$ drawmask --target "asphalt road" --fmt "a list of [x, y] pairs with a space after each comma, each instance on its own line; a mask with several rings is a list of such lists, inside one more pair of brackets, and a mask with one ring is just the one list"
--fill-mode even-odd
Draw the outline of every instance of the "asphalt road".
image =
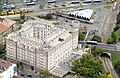
[[[18, 73], [17, 73], [20, 78], [42, 78], [42, 76], [38, 75], [38, 74], [31, 71], [32, 70], [27, 70], [23, 69], [25, 70], [18, 70]], [[28, 74], [32, 76], [33, 77], [28, 77]], [[23, 75], [25, 76], [21, 76], [21, 74]]]
[[103, 42], [106, 43], [107, 39], [111, 37], [111, 33], [114, 26], [116, 14], [117, 11], [113, 11], [111, 12], [107, 15], [102, 28], [101, 30], [101, 34], [103, 38]]

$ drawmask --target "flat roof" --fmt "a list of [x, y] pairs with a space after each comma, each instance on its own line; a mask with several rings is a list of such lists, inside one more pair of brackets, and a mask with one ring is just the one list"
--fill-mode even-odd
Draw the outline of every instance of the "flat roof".
[[68, 70], [67, 70], [59, 66], [56, 67], [50, 71], [50, 73], [56, 76], [63, 77], [65, 75], [70, 71]]
[[89, 9], [84, 9], [84, 10], [71, 12], [69, 13], [76, 16], [79, 16], [90, 19], [93, 13], [93, 10]]

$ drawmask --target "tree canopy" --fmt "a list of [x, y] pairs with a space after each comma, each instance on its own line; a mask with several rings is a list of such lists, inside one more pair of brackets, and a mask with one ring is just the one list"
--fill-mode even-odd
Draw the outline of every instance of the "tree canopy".
[[80, 74], [80, 75], [85, 77], [88, 76], [92, 78], [97, 78], [99, 75], [99, 73], [103, 73], [104, 72], [104, 68], [103, 68], [102, 64], [99, 59], [94, 58], [91, 54], [87, 53], [89, 54], [85, 54], [81, 56], [83, 57], [80, 59], [75, 59], [73, 63], [71, 64], [73, 65], [72, 70]]
[[102, 41], [102, 38], [100, 36], [96, 35], [94, 37], [93, 35], [92, 41], [102, 42], [100, 41]]
[[108, 74], [107, 78], [114, 78], [112, 74]]
[[107, 44], [113, 44], [114, 43], [113, 38], [108, 38], [107, 40]]
[[51, 75], [49, 71], [47, 70], [41, 70], [40, 69], [39, 74], [46, 76], [50, 76]]
[[0, 54], [6, 53], [5, 52], [5, 47], [1, 42], [0, 47]]
[[116, 62], [114, 66], [118, 72], [119, 74], [120, 72], [120, 60]]
[[95, 56], [100, 56], [98, 55], [106, 50], [102, 48], [101, 48], [92, 47], [92, 49], [91, 53]]
[[85, 37], [85, 35], [81, 32], [79, 32], [78, 39], [79, 41], [83, 41]]
[[53, 18], [52, 16], [53, 15], [49, 13], [45, 16], [46, 17], [44, 18], [49, 20]]
[[4, 11], [3, 10], [2, 6], [3, 2], [4, 1], [0, 0], [0, 12]]
[[117, 35], [116, 37], [115, 32], [112, 32], [111, 38], [112, 38], [114, 43], [116, 43]]
[[101, 74], [100, 73], [99, 78], [107, 78], [107, 74], [105, 73]]

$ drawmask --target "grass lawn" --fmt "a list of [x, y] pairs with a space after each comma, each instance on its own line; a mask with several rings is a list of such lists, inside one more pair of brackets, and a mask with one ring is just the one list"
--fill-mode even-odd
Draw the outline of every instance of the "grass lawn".
[[112, 7], [110, 6], [104, 6], [104, 8], [109, 9]]
[[120, 51], [106, 51], [110, 53], [112, 57], [112, 61], [113, 65], [119, 60], [120, 60]]
[[47, 20], [52, 21], [56, 21], [56, 19], [54, 18], [50, 19], [46, 19], [45, 16], [37, 16], [38, 18]]
[[120, 35], [120, 29], [117, 29], [119, 30], [115, 31], [115, 35], [117, 36], [117, 39]]

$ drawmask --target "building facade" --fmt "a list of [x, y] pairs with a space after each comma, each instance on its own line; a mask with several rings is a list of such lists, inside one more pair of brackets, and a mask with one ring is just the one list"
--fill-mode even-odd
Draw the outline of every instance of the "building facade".
[[78, 43], [78, 30], [76, 29], [74, 29], [71, 31], [64, 29], [58, 28], [49, 23], [46, 24], [43, 20], [41, 21], [34, 20], [30, 21], [30, 20], [24, 23], [22, 28], [18, 32], [9, 34], [7, 38], [6, 39], [6, 49], [7, 57], [14, 60], [20, 61], [24, 63], [32, 66], [36, 68], [43, 69], [47, 69], [49, 70], [53, 68], [57, 65], [62, 61], [68, 57], [69, 57], [70, 53], [71, 50], [77, 47]]

